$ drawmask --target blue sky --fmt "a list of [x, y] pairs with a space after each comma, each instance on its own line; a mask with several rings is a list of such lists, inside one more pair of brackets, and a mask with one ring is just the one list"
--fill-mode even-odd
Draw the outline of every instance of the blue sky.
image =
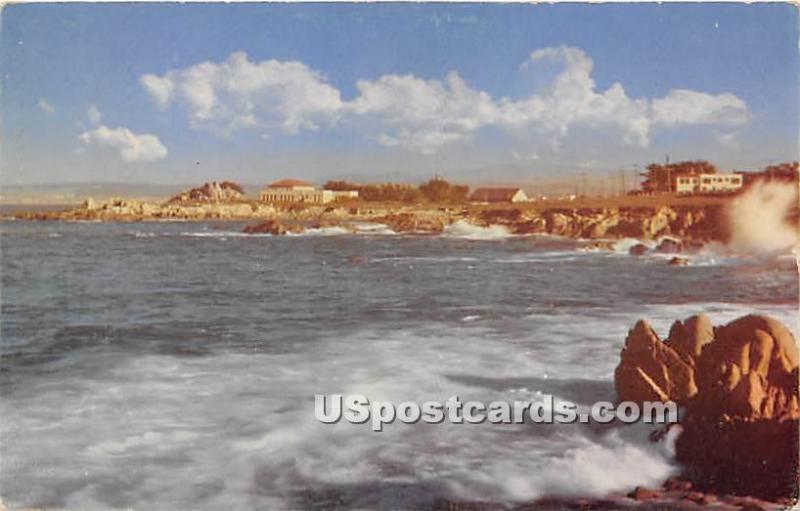
[[769, 162], [798, 158], [798, 10], [790, 5], [666, 4], [626, 5], [400, 4], [34, 4], [4, 6], [0, 39], [2, 75], [2, 183], [109, 181], [188, 183], [216, 177], [257, 182], [288, 175], [319, 180], [341, 176], [374, 180], [389, 176], [422, 177], [436, 172], [473, 182], [502, 182], [592, 173], [602, 174], [664, 158], [708, 158], [724, 168], [754, 168]]

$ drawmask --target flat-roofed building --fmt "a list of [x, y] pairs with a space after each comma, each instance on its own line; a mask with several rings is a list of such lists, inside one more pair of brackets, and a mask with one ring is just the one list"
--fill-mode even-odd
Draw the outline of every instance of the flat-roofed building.
[[729, 193], [739, 190], [743, 185], [743, 176], [740, 174], [727, 173], [725, 174], [702, 174], [679, 176], [675, 179], [675, 189], [676, 193], [681, 194], [709, 193]]
[[272, 183], [260, 191], [260, 198], [261, 202], [273, 203], [301, 203], [324, 204], [340, 198], [358, 198], [358, 191], [354, 190], [337, 191], [317, 189], [310, 183], [302, 180], [292, 179], [284, 179]]

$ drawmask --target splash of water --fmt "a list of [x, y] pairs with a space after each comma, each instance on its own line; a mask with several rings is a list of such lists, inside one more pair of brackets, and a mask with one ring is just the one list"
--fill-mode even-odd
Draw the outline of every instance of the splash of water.
[[763, 180], [757, 182], [746, 192], [732, 201], [727, 210], [727, 214], [731, 230], [730, 247], [737, 251], [749, 253], [771, 253], [783, 251], [798, 244], [799, 239], [798, 226], [789, 219], [798, 207], [798, 186], [793, 183], [768, 182]]
[[499, 239], [505, 238], [511, 236], [508, 230], [505, 226], [499, 225], [492, 225], [485, 227], [477, 226], [469, 223], [463, 220], [459, 220], [445, 227], [443, 234], [447, 236], [468, 239], [476, 239], [480, 240]]

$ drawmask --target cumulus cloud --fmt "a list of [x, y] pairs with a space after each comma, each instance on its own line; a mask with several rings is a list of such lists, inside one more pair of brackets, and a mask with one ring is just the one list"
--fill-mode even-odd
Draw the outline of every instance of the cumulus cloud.
[[520, 68], [529, 73], [543, 63], [558, 66], [555, 78], [546, 90], [518, 98], [494, 98], [487, 93], [470, 87], [457, 72], [452, 71], [442, 80], [421, 78], [413, 75], [385, 75], [373, 80], [360, 80], [356, 83], [357, 95], [350, 101], [341, 100], [340, 92], [319, 73], [298, 62], [265, 61], [251, 62], [245, 53], [233, 53], [224, 63], [205, 62], [183, 69], [169, 71], [163, 75], [143, 75], [139, 81], [161, 110], [177, 102], [185, 106], [191, 126], [226, 136], [243, 129], [259, 129], [267, 133], [277, 132], [289, 135], [334, 125], [344, 119], [383, 145], [402, 147], [429, 155], [445, 146], [469, 140], [478, 130], [490, 127], [529, 139], [532, 132], [556, 149], [574, 128], [599, 130], [616, 133], [624, 144], [647, 147], [655, 129], [694, 125], [739, 126], [749, 121], [750, 113], [745, 102], [731, 93], [713, 94], [677, 88], [661, 98], [631, 98], [619, 82], [599, 91], [592, 77], [594, 63], [584, 50], [563, 46], [534, 50]]
[[53, 114], [55, 111], [55, 107], [45, 98], [39, 98], [37, 102], [37, 106], [43, 111], [48, 114]]
[[269, 60], [253, 63], [244, 52], [235, 52], [225, 61], [220, 63], [204, 62], [184, 69], [169, 71], [161, 76], [149, 74], [141, 77], [140, 82], [159, 108], [165, 109], [174, 102], [181, 102], [186, 109], [191, 126], [226, 136], [238, 130], [257, 127], [268, 131], [273, 129], [288, 134], [296, 134], [302, 130], [315, 130], [335, 122], [343, 105], [339, 91], [327, 83], [325, 77], [300, 62]]
[[533, 52], [522, 67], [529, 68], [535, 63], [544, 61], [562, 65], [563, 69], [559, 72], [551, 86], [544, 92], [519, 100], [502, 99], [498, 106], [499, 114], [498, 125], [510, 129], [532, 129], [544, 132], [557, 141], [567, 135], [570, 128], [576, 126], [615, 128], [620, 130], [625, 143], [646, 146], [649, 142], [651, 124], [648, 118], [648, 104], [646, 100], [629, 98], [621, 84], [615, 83], [604, 92], [595, 91], [595, 83], [592, 78], [593, 62], [581, 49], [569, 47], [539, 49]]
[[117, 150], [121, 158], [127, 162], [150, 162], [165, 158], [167, 154], [167, 149], [155, 135], [149, 134], [137, 134], [126, 128], [109, 128], [104, 125], [100, 126], [92, 130], [86, 131], [79, 135], [80, 142], [86, 147], [93, 146], [109, 148]]
[[450, 72], [444, 82], [436, 80], [423, 80], [411, 75], [386, 75], [373, 82], [363, 80], [356, 83], [360, 94], [347, 106], [347, 110], [356, 116], [373, 116], [394, 131], [381, 134], [379, 140], [386, 145], [399, 145], [418, 150], [424, 153], [432, 153], [441, 146], [465, 139], [474, 131], [494, 121], [496, 114], [495, 107], [489, 94], [469, 88], [456, 72]]
[[652, 105], [653, 123], [669, 126], [683, 124], [730, 125], [741, 125], [749, 120], [749, 111], [745, 102], [733, 94], [727, 93], [716, 95], [681, 89], [677, 89], [670, 92], [667, 96], [654, 100]]

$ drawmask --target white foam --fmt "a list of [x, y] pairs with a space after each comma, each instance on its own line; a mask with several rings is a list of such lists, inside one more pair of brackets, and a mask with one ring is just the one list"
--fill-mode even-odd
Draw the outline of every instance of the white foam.
[[506, 227], [501, 225], [492, 225], [485, 227], [477, 226], [469, 223], [464, 220], [458, 220], [444, 228], [442, 235], [449, 237], [460, 238], [474, 240], [487, 240], [504, 239], [512, 236]]

